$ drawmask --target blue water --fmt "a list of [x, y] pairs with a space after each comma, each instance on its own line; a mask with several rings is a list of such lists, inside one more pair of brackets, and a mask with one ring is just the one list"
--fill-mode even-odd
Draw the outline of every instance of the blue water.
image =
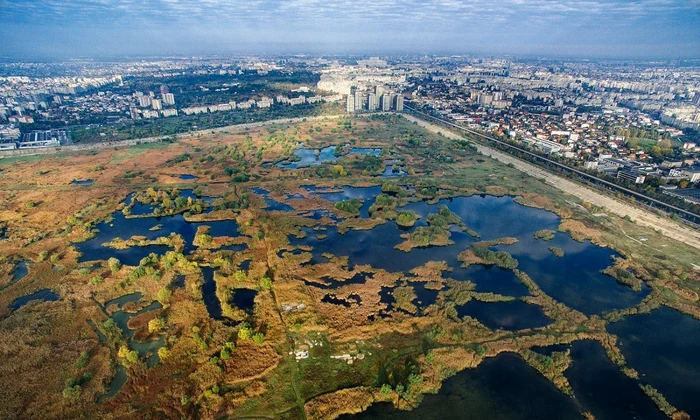
[[503, 269], [493, 266], [470, 265], [468, 268], [456, 268], [451, 272], [444, 273], [443, 276], [458, 280], [468, 280], [472, 282], [476, 285], [475, 291], [479, 292], [492, 293], [516, 297], [521, 297], [529, 294], [528, 289], [517, 278], [512, 270]]
[[179, 179], [184, 180], [194, 180], [198, 179], [198, 176], [193, 175], [189, 174], [183, 174], [179, 176]]
[[235, 289], [232, 296], [231, 301], [232, 305], [247, 312], [252, 313], [254, 306], [254, 301], [257, 294], [257, 290], [245, 289]]
[[403, 167], [397, 165], [395, 169], [397, 170], [395, 172], [394, 169], [394, 165], [387, 165], [386, 164], [384, 172], [379, 176], [386, 177], [397, 177], [406, 176], [407, 174], [404, 170], [403, 172]]
[[340, 419], [426, 420], [445, 420], [449, 419], [472, 420], [497, 419], [502, 420], [524, 420], [531, 419], [544, 420], [581, 419], [581, 412], [574, 400], [561, 393], [547, 380], [517, 356], [509, 353], [502, 353], [498, 356], [483, 361], [477, 368], [465, 370], [446, 380], [436, 395], [427, 394], [418, 407], [410, 411], [397, 410], [390, 403], [375, 403], [362, 413], [354, 416], [341, 416]]
[[92, 179], [80, 180], [74, 179], [71, 183], [71, 184], [76, 185], [89, 185], [93, 183], [93, 181]]
[[354, 294], [348, 295], [347, 298], [338, 298], [335, 294], [326, 294], [321, 300], [321, 302], [333, 304], [348, 307], [352, 306], [353, 304], [357, 304], [357, 305], [361, 304], [361, 299], [358, 295]]
[[371, 187], [358, 187], [346, 186], [341, 189], [320, 190], [313, 186], [303, 186], [303, 188], [317, 196], [333, 203], [353, 199], [358, 199], [363, 200], [363, 204], [360, 209], [359, 218], [369, 218], [369, 209], [374, 202], [374, 198], [381, 192], [381, 186]]
[[132, 302], [136, 302], [140, 300], [144, 295], [140, 292], [136, 292], [134, 293], [128, 294], [108, 301], [104, 303], [104, 308], [108, 308], [112, 305], [116, 305], [120, 309], [126, 304]]
[[49, 289], [43, 289], [29, 295], [23, 296], [17, 299], [10, 304], [10, 308], [13, 310], [17, 310], [30, 302], [35, 300], [52, 301], [56, 301], [60, 299], [60, 296], [55, 292]]
[[203, 299], [209, 315], [212, 319], [219, 320], [223, 320], [221, 305], [216, 293], [216, 283], [214, 280], [214, 270], [209, 267], [203, 267], [202, 271], [204, 278], [204, 282], [202, 289]]
[[[550, 296], [588, 315], [596, 314], [606, 311], [633, 306], [647, 296], [650, 291], [645, 285], [641, 292], [636, 292], [627, 286], [621, 284], [611, 277], [599, 272], [612, 264], [611, 256], [618, 256], [615, 252], [609, 249], [596, 246], [587, 241], [582, 243], [572, 240], [568, 234], [558, 232], [552, 241], [537, 240], [531, 235], [520, 237], [520, 242], [509, 246], [501, 246], [494, 248], [509, 252], [519, 263], [518, 269], [525, 272]], [[562, 257], [556, 257], [549, 250], [550, 245], [562, 248], [566, 254]]]
[[691, 418], [700, 419], [700, 356], [700, 321], [669, 308], [663, 307], [646, 314], [631, 316], [621, 321], [609, 324], [607, 328], [609, 332], [618, 336], [618, 342], [628, 365], [639, 372], [642, 383], [649, 384], [659, 390], [673, 406], [690, 414]]
[[504, 302], [484, 302], [472, 300], [464, 305], [456, 307], [457, 312], [460, 317], [469, 316], [476, 319], [487, 327], [493, 329], [518, 330], [543, 327], [553, 322], [553, 321], [544, 315], [540, 307], [528, 304], [519, 300]]
[[577, 399], [587, 411], [592, 413], [597, 420], [636, 419], [657, 419], [662, 420], [667, 418], [657, 407], [653, 401], [641, 390], [636, 381], [624, 375], [620, 369], [610, 361], [599, 342], [587, 340], [574, 342], [571, 347], [572, 365], [565, 371], [565, 375], [569, 381]]
[[107, 393], [103, 395], [99, 398], [98, 402], [101, 402], [112, 397], [116, 396], [128, 379], [128, 374], [127, 376], [126, 370], [123, 365], [120, 364], [116, 366], [116, 371], [115, 375], [110, 382]]
[[259, 187], [255, 187], [250, 189], [253, 192], [263, 197], [265, 201], [266, 205], [265, 210], [270, 211], [278, 211], [289, 212], [295, 209], [287, 204], [282, 203], [273, 199], [269, 198], [269, 191]]
[[[294, 153], [298, 159], [298, 160], [291, 162], [287, 161], [279, 162], [276, 166], [286, 169], [294, 169], [316, 165], [327, 162], [335, 162], [341, 157], [335, 156], [336, 146], [329, 146], [319, 150], [316, 156], [317, 150], [315, 149], [300, 148], [293, 151]], [[381, 149], [357, 148], [351, 148], [347, 155], [358, 154], [364, 155], [369, 154], [375, 156], [381, 155]]]
[[16, 282], [26, 277], [29, 273], [29, 264], [30, 264], [27, 260], [23, 260], [18, 262], [12, 272], [12, 282]]
[[[118, 237], [128, 239], [135, 235], [142, 236], [150, 240], [160, 237], [166, 237], [171, 233], [181, 234], [185, 242], [184, 255], [196, 249], [193, 244], [194, 237], [199, 226], [210, 226], [210, 235], [214, 237], [226, 236], [233, 237], [239, 237], [238, 223], [234, 220], [199, 222], [187, 222], [182, 215], [167, 216], [156, 218], [127, 218], [120, 212], [114, 212], [112, 222], [102, 222], [96, 226], [98, 233], [96, 237], [84, 242], [74, 244], [83, 255], [79, 258], [79, 262], [89, 261], [106, 260], [111, 257], [117, 257], [123, 265], [137, 266], [142, 258], [147, 257], [151, 252], [162, 255], [172, 248], [159, 245], [154, 245], [143, 247], [136, 246], [123, 250], [115, 250], [101, 245]], [[162, 228], [154, 232], [149, 229], [160, 224]]]

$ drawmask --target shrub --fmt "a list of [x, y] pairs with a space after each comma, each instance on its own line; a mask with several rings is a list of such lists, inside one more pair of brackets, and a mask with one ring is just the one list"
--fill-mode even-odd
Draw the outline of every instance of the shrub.
[[165, 321], [161, 318], [154, 318], [148, 322], [148, 329], [150, 333], [162, 331], [165, 327]]
[[82, 393], [82, 389], [80, 385], [75, 385], [73, 386], [64, 388], [63, 392], [62, 394], [64, 398], [74, 402], [79, 399]]
[[170, 354], [170, 350], [169, 349], [165, 347], [162, 347], [158, 349], [157, 353], [160, 359], [163, 360], [168, 358]]
[[252, 330], [249, 324], [247, 323], [243, 323], [240, 328], [238, 332], [238, 338], [242, 340], [246, 340], [251, 339], [251, 338], [253, 334]]
[[81, 369], [87, 367], [89, 360], [90, 356], [88, 352], [87, 351], [83, 351], [77, 359], [76, 358], [75, 364], [78, 369]]
[[357, 215], [360, 213], [360, 209], [363, 203], [362, 201], [356, 198], [352, 198], [354, 199], [345, 200], [335, 203], [335, 208], [342, 211], [352, 214]]
[[169, 305], [172, 295], [172, 291], [166, 287], [160, 289], [157, 294], [157, 300], [164, 306], [165, 306]]
[[264, 341], [264, 334], [259, 332], [255, 334], [252, 337], [253, 342], [258, 345], [262, 345]]
[[263, 290], [270, 290], [272, 286], [272, 281], [269, 277], [265, 276], [260, 281], [260, 288]]

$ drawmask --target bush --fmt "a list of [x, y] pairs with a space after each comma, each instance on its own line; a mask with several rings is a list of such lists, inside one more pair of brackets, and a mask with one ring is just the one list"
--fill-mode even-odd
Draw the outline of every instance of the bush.
[[252, 336], [252, 340], [255, 344], [260, 345], [262, 345], [264, 342], [264, 334], [260, 333], [257, 333]]
[[240, 328], [238, 332], [238, 338], [242, 340], [246, 340], [251, 339], [251, 338], [253, 334], [252, 330], [249, 324], [247, 323], [243, 323]]
[[260, 281], [260, 288], [263, 290], [270, 290], [272, 285], [272, 281], [270, 278], [265, 276]]
[[413, 226], [418, 218], [417, 214], [413, 211], [409, 210], [410, 211], [403, 211], [398, 214], [396, 221], [399, 226], [409, 227]]
[[170, 305], [169, 304], [172, 296], [172, 291], [166, 287], [160, 289], [157, 294], [157, 300], [164, 306]]
[[108, 259], [108, 265], [112, 273], [116, 273], [117, 272], [121, 269], [121, 265], [120, 261], [116, 258], [112, 257]]
[[79, 369], [85, 368], [88, 365], [90, 356], [88, 352], [84, 350], [76, 360], [75, 362], [75, 366]]
[[353, 199], [345, 200], [335, 203], [335, 208], [342, 211], [355, 215], [359, 215], [361, 207], [363, 203], [361, 199], [354, 198]]
[[391, 394], [392, 393], [392, 389], [390, 385], [385, 383], [381, 387], [381, 394], [387, 396]]
[[157, 332], [159, 332], [165, 328], [165, 321], [161, 318], [154, 318], [148, 322], [148, 329], [150, 333]]
[[157, 353], [160, 359], [163, 360], [168, 358], [170, 354], [170, 350], [169, 349], [165, 347], [162, 347], [158, 349]]
[[82, 393], [82, 389], [80, 385], [75, 385], [73, 386], [64, 388], [63, 392], [62, 394], [64, 398], [74, 402], [79, 399]]

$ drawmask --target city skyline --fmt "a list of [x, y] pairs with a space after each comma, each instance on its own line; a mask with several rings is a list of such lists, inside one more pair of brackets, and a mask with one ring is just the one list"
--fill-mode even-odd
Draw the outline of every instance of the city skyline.
[[314, 0], [241, 2], [212, 0], [201, 2], [186, 0], [161, 0], [145, 3], [128, 0], [84, 0], [68, 3], [51, 0], [37, 0], [23, 3], [0, 1], [0, 31], [6, 41], [0, 48], [0, 56], [36, 58], [104, 57], [120, 55], [246, 53], [325, 53], [334, 54], [461, 53], [563, 56], [568, 57], [670, 59], [699, 57], [700, 48], [700, 4], [697, 0], [585, 1], [533, 1], [509, 0], [495, 5], [484, 0], [409, 2], [387, 1], [321, 2]]

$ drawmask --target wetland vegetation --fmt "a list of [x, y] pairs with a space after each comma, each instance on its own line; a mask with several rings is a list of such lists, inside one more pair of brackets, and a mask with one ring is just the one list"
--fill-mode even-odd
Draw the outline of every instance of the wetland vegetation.
[[[622, 219], [596, 216], [601, 211], [479, 154], [466, 144], [434, 135], [394, 114], [307, 122], [188, 138], [157, 148], [119, 149], [26, 161], [4, 167], [0, 177], [0, 224], [0, 336], [4, 361], [0, 368], [0, 418], [69, 418], [89, 415], [102, 418], [241, 418], [258, 416], [289, 419], [374, 418], [618, 418], [627, 416], [687, 418], [700, 416], [695, 396], [700, 392], [699, 339], [695, 333], [700, 321], [698, 251]], [[402, 178], [384, 178], [387, 158], [401, 164]], [[39, 183], [32, 175], [41, 169], [56, 175]], [[88, 185], [71, 184], [85, 178], [94, 181]], [[611, 398], [613, 387], [622, 403]]]

